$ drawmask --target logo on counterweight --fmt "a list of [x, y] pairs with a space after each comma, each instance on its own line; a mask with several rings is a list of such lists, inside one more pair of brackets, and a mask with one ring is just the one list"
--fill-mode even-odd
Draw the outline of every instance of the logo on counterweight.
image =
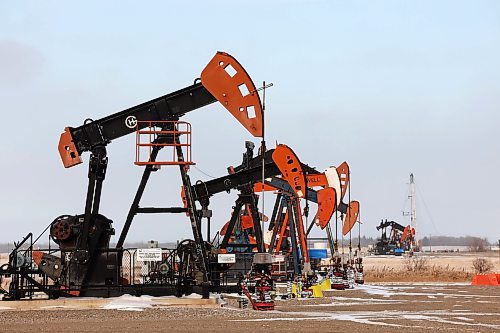
[[135, 116], [128, 116], [125, 120], [125, 124], [127, 127], [132, 129], [136, 127], [137, 123], [137, 120]]

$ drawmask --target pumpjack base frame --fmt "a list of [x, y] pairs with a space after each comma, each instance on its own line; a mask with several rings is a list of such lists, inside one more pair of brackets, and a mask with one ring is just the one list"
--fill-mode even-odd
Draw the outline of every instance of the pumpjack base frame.
[[[4, 301], [26, 299], [31, 299], [45, 293], [49, 299], [55, 299], [61, 297], [115, 297], [127, 294], [138, 296], [144, 295], [157, 296], [179, 296], [197, 293], [208, 299], [209, 293], [241, 293], [240, 279], [249, 269], [248, 260], [238, 260], [242, 264], [230, 269], [217, 270], [217, 262], [211, 262], [211, 283], [197, 282], [191, 277], [175, 272], [158, 275], [158, 266], [153, 263], [137, 261], [135, 253], [136, 249], [107, 249], [98, 252], [108, 254], [121, 252], [120, 256], [125, 258], [120, 265], [116, 265], [112, 275], [102, 276], [102, 283], [96, 284], [86, 283], [80, 286], [62, 287], [67, 284], [62, 280], [57, 283], [53, 282], [32, 260], [17, 268], [15, 260], [0, 267], [0, 279], [11, 279], [10, 287], [6, 290], [2, 290]], [[176, 258], [176, 249], [162, 249], [163, 253], [171, 260], [161, 262], [171, 267], [175, 267], [179, 264]], [[29, 250], [14, 251], [11, 255], [12, 259], [21, 255], [27, 258], [31, 258], [31, 246]], [[49, 253], [60, 255], [54, 250], [40, 250]]]

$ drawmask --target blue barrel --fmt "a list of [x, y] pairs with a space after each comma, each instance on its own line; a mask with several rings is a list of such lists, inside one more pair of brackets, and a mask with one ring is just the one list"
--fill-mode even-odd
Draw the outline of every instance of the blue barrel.
[[402, 256], [405, 252], [405, 250], [401, 248], [396, 248], [394, 251], [394, 255], [397, 256]]
[[323, 259], [328, 258], [327, 251], [327, 249], [309, 249], [308, 251], [310, 259]]

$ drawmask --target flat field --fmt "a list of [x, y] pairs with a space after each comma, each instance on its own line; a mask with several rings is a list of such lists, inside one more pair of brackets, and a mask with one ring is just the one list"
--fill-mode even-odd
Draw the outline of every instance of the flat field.
[[[404, 256], [368, 256], [364, 257], [365, 280], [368, 282], [470, 282], [475, 274], [473, 265], [473, 261], [478, 258], [486, 259], [492, 266], [492, 271], [500, 272], [500, 260], [498, 256], [498, 252], [490, 251], [489, 252], [477, 253], [464, 252], [456, 253], [422, 253], [416, 254], [411, 258]], [[408, 269], [416, 264], [420, 264], [419, 270]]]

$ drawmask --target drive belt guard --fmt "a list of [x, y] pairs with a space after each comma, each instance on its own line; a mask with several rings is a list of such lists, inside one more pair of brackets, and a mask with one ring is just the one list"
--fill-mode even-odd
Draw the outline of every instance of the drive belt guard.
[[235, 58], [228, 54], [223, 52], [217, 52], [216, 54], [204, 69], [201, 74], [201, 83], [254, 137], [262, 137], [263, 133], [262, 118], [262, 107], [259, 95], [253, 82], [245, 70]]

